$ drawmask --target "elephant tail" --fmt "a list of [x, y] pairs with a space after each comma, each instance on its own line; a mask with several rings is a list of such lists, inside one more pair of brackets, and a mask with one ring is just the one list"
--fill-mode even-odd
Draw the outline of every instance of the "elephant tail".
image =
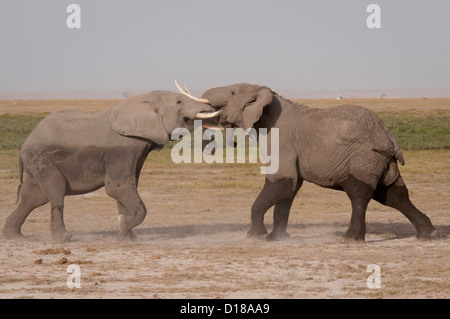
[[393, 153], [394, 157], [398, 160], [401, 165], [404, 166], [405, 164], [405, 162], [402, 151], [396, 142], [395, 144], [394, 142], [394, 147], [392, 148], [390, 148], [390, 152]]
[[381, 124], [381, 128], [382, 127], [385, 134], [383, 138], [383, 146], [377, 147], [379, 148], [374, 148], [373, 150], [384, 155], [388, 157], [394, 157], [403, 167], [405, 164], [405, 162], [402, 150], [401, 149], [396, 138], [384, 123], [380, 120]]
[[388, 137], [390, 140], [393, 146], [388, 149], [403, 167], [405, 164], [403, 153], [399, 145], [396, 137], [392, 134], [386, 126], [386, 128]]
[[405, 162], [402, 151], [399, 146], [394, 140], [391, 147], [389, 147], [389, 150], [383, 149], [379, 149], [373, 148], [372, 150], [385, 156], [391, 158], [389, 157], [394, 157], [403, 167], [405, 164]]
[[382, 121], [383, 125], [382, 126], [387, 136], [391, 143], [391, 145], [389, 148], [390, 153], [394, 156], [397, 161], [403, 166], [405, 165], [405, 161], [404, 158], [403, 153], [398, 143], [397, 139], [394, 135]]
[[387, 151], [385, 147], [382, 151], [373, 149], [375, 151], [389, 158], [390, 158], [387, 168], [384, 172], [380, 180], [381, 184], [387, 186], [391, 185], [397, 180], [400, 175], [397, 164], [397, 160], [402, 166], [406, 164], [405, 162], [402, 151], [398, 144], [396, 138], [391, 134], [393, 133], [387, 132], [390, 139], [391, 144], [392, 145], [388, 147]]
[[20, 185], [18, 187], [16, 201], [16, 206], [19, 201], [20, 192], [23, 184], [23, 170], [24, 172], [23, 165], [23, 161], [21, 157], [19, 155], [19, 175]]

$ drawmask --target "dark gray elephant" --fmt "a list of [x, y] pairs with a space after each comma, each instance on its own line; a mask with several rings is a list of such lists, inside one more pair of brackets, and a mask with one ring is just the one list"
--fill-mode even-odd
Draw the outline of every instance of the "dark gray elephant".
[[[220, 120], [222, 124], [230, 124], [247, 129], [253, 127], [257, 129], [266, 128], [269, 136], [272, 128], [279, 128], [279, 168], [276, 173], [266, 175], [265, 185], [253, 205], [251, 211], [252, 226], [248, 235], [260, 235], [268, 233], [263, 222], [265, 212], [275, 204], [273, 230], [266, 238], [273, 239], [288, 236], [286, 230], [290, 208], [294, 198], [304, 180], [324, 187], [345, 191], [352, 202], [352, 214], [349, 227], [344, 236], [345, 239], [364, 240], [366, 231], [365, 216], [367, 205], [372, 198], [385, 205], [394, 207], [405, 215], [416, 228], [418, 238], [428, 238], [435, 234], [435, 229], [427, 216], [422, 213], [410, 202], [408, 191], [397, 167], [397, 161], [404, 166], [404, 158], [396, 139], [379, 117], [369, 110], [358, 106], [346, 105], [323, 109], [317, 109], [297, 104], [283, 98], [267, 87], [247, 84], [237, 84], [208, 90], [203, 95], [215, 109], [221, 110]], [[267, 140], [270, 144], [271, 139], [268, 135]]]
[[[32, 210], [51, 201], [51, 232], [53, 240], [68, 240], [72, 235], [66, 230], [63, 219], [64, 195], [75, 195], [88, 193], [105, 186], [107, 194], [117, 201], [118, 210], [119, 238], [135, 238], [132, 228], [142, 223], [146, 214], [146, 208], [139, 195], [137, 189], [140, 172], [146, 158], [150, 151], [161, 148], [165, 144], [169, 142], [172, 131], [179, 126], [193, 131], [193, 123], [196, 118], [205, 119], [215, 117], [219, 114], [203, 101], [172, 92], [155, 91], [134, 96], [120, 102], [113, 108], [103, 112], [91, 114], [70, 110], [53, 113], [40, 122], [28, 137], [21, 148], [19, 161], [21, 186], [18, 191], [18, 206], [7, 219], [3, 231], [4, 238], [22, 237], [21, 227], [27, 217]], [[23, 171], [27, 175], [23, 181]]]

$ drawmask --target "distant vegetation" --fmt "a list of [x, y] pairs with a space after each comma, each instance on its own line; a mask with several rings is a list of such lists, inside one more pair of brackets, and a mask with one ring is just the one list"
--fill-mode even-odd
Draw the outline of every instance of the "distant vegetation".
[[4, 115], [0, 117], [0, 150], [19, 150], [26, 138], [31, 132], [33, 129], [43, 118], [42, 116], [38, 117], [32, 116], [16, 116]]
[[[450, 149], [450, 112], [444, 111], [440, 113], [433, 112], [432, 114], [424, 113], [418, 114], [406, 112], [381, 112], [378, 114], [397, 138], [402, 149], [407, 150]], [[42, 116], [18, 116], [4, 115], [0, 117], [0, 150], [19, 150], [26, 138], [33, 129], [44, 117]]]
[[401, 112], [399, 113], [381, 113], [379, 114], [382, 119], [397, 138], [401, 148], [405, 150], [420, 150], [443, 149], [450, 149], [450, 113], [439, 115], [428, 115], [424, 113], [420, 116], [414, 115], [410, 115], [406, 112]]

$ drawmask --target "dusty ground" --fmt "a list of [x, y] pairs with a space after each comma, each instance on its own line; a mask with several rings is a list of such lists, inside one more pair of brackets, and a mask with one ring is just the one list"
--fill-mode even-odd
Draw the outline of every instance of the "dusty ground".
[[[49, 232], [49, 205], [37, 209], [29, 216], [22, 229], [28, 240], [10, 242], [0, 237], [0, 298], [450, 298], [450, 218], [448, 214], [450, 199], [450, 150], [405, 152], [406, 166], [400, 169], [416, 206], [429, 216], [444, 238], [430, 241], [416, 240], [414, 227], [398, 212], [371, 201], [367, 214], [368, 230], [365, 243], [347, 244], [341, 240], [350, 220], [350, 203], [345, 194], [305, 184], [298, 194], [291, 211], [289, 225], [290, 239], [278, 242], [246, 238], [245, 234], [249, 227], [250, 207], [262, 186], [264, 178], [259, 172], [259, 164], [189, 164], [178, 165], [168, 162], [164, 152], [151, 153], [142, 173], [139, 191], [148, 209], [147, 219], [136, 229], [137, 241], [122, 243], [116, 241], [117, 221], [116, 203], [101, 190], [87, 195], [66, 198], [65, 207], [66, 226], [75, 235], [69, 243], [51, 243]], [[14, 208], [18, 183], [16, 157], [13, 164], [0, 170], [0, 228]], [[47, 112], [59, 108], [48, 102], [36, 102], [35, 108], [4, 110], [11, 102], [1, 101], [0, 114]], [[380, 265], [381, 288], [371, 289], [367, 285], [367, 267], [372, 264]], [[71, 264], [80, 265], [81, 288], [68, 288], [66, 284], [69, 274], [66, 267]], [[100, 109], [109, 106], [111, 102], [92, 101]], [[270, 210], [266, 215], [266, 224], [270, 231], [272, 215]], [[396, 104], [390, 101], [386, 108], [392, 110]], [[373, 108], [377, 108], [378, 101], [373, 101]]]

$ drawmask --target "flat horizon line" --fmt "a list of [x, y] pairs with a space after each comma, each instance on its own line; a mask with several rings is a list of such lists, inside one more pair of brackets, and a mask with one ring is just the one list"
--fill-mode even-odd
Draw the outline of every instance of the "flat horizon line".
[[[345, 98], [450, 98], [450, 87], [446, 88], [442, 88], [384, 89], [340, 89], [293, 90], [273, 89], [279, 94], [286, 98], [295, 99]], [[29, 99], [91, 99], [123, 99], [129, 96], [147, 92], [152, 89], [101, 89], [99, 90], [93, 89], [91, 90], [0, 90], [0, 100]], [[192, 94], [200, 96], [204, 90], [191, 90]]]

